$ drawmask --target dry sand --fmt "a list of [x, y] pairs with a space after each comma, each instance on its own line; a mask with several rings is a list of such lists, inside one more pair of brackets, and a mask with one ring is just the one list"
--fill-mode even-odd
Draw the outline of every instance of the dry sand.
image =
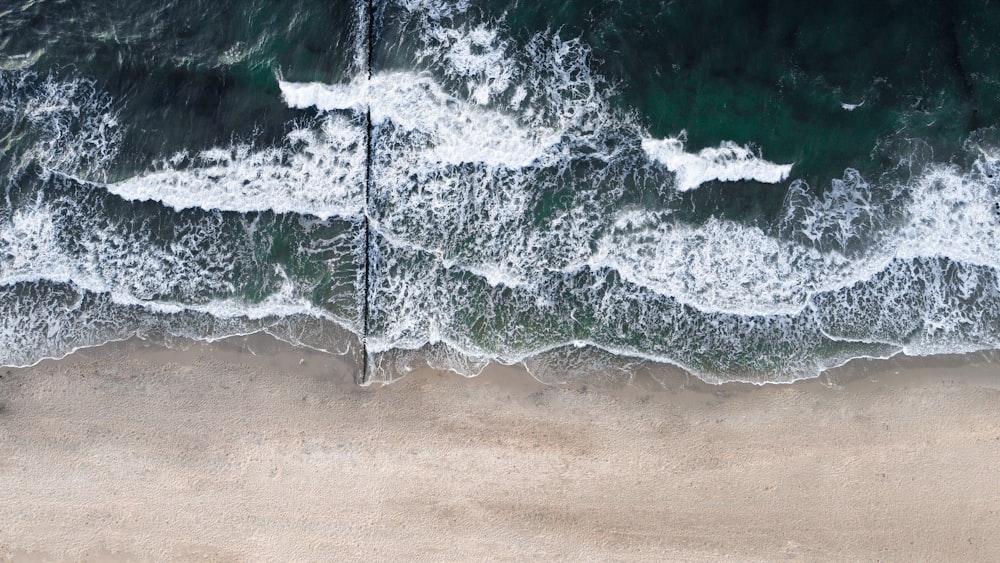
[[899, 367], [898, 363], [856, 364], [852, 380], [833, 388], [814, 382], [760, 388], [692, 386], [676, 379], [664, 389], [641, 382], [619, 390], [543, 386], [515, 369], [499, 369], [474, 381], [426, 371], [383, 389], [358, 389], [336, 358], [286, 351], [255, 356], [230, 346], [196, 345], [182, 352], [132, 343], [87, 351], [28, 369], [7, 371], [0, 380], [0, 559], [19, 561], [105, 560], [298, 561], [382, 559], [759, 560], [998, 560], [1000, 556], [1000, 363]]

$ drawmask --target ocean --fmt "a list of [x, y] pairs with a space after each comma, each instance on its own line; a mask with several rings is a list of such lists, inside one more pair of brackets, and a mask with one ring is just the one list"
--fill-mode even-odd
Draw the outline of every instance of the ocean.
[[815, 377], [852, 359], [963, 353], [1000, 348], [1000, 4], [988, 1], [633, 1], [257, 0], [1, 0], [0, 10], [0, 365], [25, 366], [103, 343], [137, 337], [160, 343], [266, 333], [291, 344], [347, 357], [362, 383], [391, 381], [423, 365], [475, 376], [489, 363], [522, 364], [542, 382], [670, 364], [706, 381], [786, 382]]

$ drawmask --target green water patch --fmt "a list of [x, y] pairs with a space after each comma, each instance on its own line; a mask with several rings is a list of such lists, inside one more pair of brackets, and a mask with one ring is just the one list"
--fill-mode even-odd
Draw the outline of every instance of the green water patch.
[[356, 298], [358, 279], [363, 267], [355, 250], [363, 237], [363, 226], [360, 221], [328, 220], [306, 220], [293, 214], [279, 214], [263, 213], [255, 216], [255, 246], [262, 265], [280, 267], [283, 273], [301, 287], [309, 289], [308, 296], [313, 304], [326, 308], [340, 318], [355, 319], [359, 317], [361, 307]]
[[[581, 0], [572, 2], [534, 3], [483, 2], [485, 12], [505, 20], [517, 37], [524, 38], [549, 28], [566, 37], [579, 37], [592, 48], [596, 67], [618, 88], [617, 102], [623, 111], [637, 110], [653, 136], [672, 136], [686, 130], [689, 151], [714, 146], [724, 140], [754, 144], [768, 161], [795, 164], [792, 175], [823, 186], [848, 166], [872, 175], [895, 157], [872, 153], [881, 139], [900, 134], [927, 139], [935, 149], [935, 159], [948, 160], [971, 130], [997, 123], [1000, 52], [991, 47], [1000, 28], [1000, 5], [988, 2], [825, 1], [810, 4], [789, 0], [764, 0], [733, 3], [722, 0], [632, 2], [617, 0]], [[856, 106], [851, 112], [840, 104]]]
[[132, 57], [144, 61], [151, 67], [197, 67], [234, 69], [234, 75], [242, 74], [264, 78], [279, 70], [293, 80], [327, 80], [344, 76], [352, 71], [358, 31], [356, 4], [350, 0], [298, 0], [294, 2], [275, 2], [267, 0], [239, 0], [221, 3], [208, 0], [83, 0], [74, 2], [44, 0], [24, 3], [19, 9], [0, 11], [0, 59], [11, 59], [32, 52], [33, 71], [74, 65], [82, 74], [93, 77], [110, 75], [118, 71], [118, 65], [108, 67], [105, 63]]
[[181, 151], [196, 151], [237, 142], [273, 146], [280, 144], [287, 130], [286, 124], [300, 113], [284, 106], [276, 81], [260, 86], [247, 81], [244, 77], [235, 77], [221, 69], [139, 68], [125, 69], [116, 78], [111, 90], [128, 92], [120, 99], [121, 117], [125, 125], [122, 156], [111, 179], [127, 177], [149, 168], [149, 164]]

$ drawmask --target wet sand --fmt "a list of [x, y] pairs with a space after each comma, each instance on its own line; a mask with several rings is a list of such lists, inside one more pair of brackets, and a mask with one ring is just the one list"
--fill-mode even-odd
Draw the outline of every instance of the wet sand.
[[305, 561], [381, 559], [758, 560], [995, 560], [1000, 552], [1000, 364], [971, 357], [955, 360], [855, 363], [833, 374], [834, 385], [813, 381], [781, 386], [704, 385], [676, 375], [662, 387], [642, 378], [629, 385], [544, 386], [516, 368], [497, 368], [473, 380], [427, 370], [382, 389], [355, 387], [351, 367], [330, 356], [262, 348], [257, 356], [229, 343], [170, 350], [131, 342], [89, 350], [27, 369], [0, 370], [0, 559], [18, 561]]

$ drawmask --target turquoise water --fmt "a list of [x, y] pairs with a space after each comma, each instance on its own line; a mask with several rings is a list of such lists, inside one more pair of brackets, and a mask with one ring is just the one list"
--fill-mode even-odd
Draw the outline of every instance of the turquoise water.
[[583, 1], [544, 3], [407, 0], [379, 2], [133, 2], [10, 2], [0, 10], [0, 177], [4, 184], [0, 234], [0, 364], [21, 365], [133, 335], [163, 341], [267, 332], [295, 344], [353, 357], [362, 381], [389, 380], [425, 363], [471, 375], [489, 361], [524, 363], [542, 380], [653, 362], [675, 364], [706, 380], [785, 381], [812, 377], [851, 358], [951, 353], [997, 348], [1000, 341], [1000, 148], [996, 127], [1000, 109], [1000, 6], [990, 2], [641, 2]]

